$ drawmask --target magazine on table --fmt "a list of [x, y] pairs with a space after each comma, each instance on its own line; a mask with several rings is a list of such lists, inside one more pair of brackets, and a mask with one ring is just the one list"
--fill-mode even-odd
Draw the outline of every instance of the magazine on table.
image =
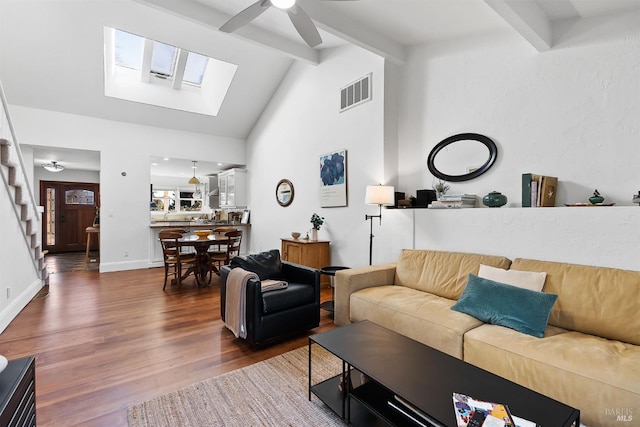
[[536, 423], [518, 417], [511, 414], [507, 405], [496, 403], [478, 400], [463, 394], [457, 393], [453, 393], [453, 401], [457, 424], [458, 427], [538, 427]]

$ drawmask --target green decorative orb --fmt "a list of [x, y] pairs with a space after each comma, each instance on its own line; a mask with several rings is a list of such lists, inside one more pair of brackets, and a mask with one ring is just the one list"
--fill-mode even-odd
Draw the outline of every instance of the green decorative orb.
[[501, 207], [507, 203], [507, 197], [499, 192], [493, 191], [488, 194], [484, 196], [482, 200], [484, 205], [490, 207]]
[[601, 203], [604, 201], [604, 197], [600, 196], [592, 196], [590, 197], [589, 198], [589, 202], [592, 204], [596, 204]]

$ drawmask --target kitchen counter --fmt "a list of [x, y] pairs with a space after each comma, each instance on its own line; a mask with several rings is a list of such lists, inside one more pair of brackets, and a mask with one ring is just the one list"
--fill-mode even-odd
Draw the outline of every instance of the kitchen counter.
[[227, 221], [201, 222], [195, 221], [185, 221], [180, 220], [176, 221], [160, 221], [150, 222], [150, 228], [158, 228], [181, 227], [193, 229], [208, 229], [206, 228], [214, 229], [218, 227], [226, 226], [241, 227], [249, 227], [252, 225], [250, 224], [231, 223]]

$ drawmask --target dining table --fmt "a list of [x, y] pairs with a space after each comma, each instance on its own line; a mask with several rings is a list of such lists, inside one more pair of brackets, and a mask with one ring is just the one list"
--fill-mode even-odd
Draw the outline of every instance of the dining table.
[[213, 233], [206, 236], [201, 236], [189, 234], [185, 234], [182, 238], [178, 239], [179, 248], [190, 247], [195, 248], [196, 256], [196, 262], [195, 266], [184, 273], [185, 278], [189, 273], [193, 272], [196, 282], [200, 286], [208, 285], [211, 281], [211, 267], [217, 274], [217, 270], [215, 266], [210, 266], [210, 262], [209, 248], [212, 246], [218, 246], [225, 245], [229, 242], [229, 238], [223, 234], [217, 233]]

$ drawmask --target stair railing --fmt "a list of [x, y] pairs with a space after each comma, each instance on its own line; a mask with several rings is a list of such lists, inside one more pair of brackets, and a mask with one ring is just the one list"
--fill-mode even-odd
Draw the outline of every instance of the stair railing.
[[2, 169], [2, 176], [7, 192], [14, 195], [12, 202], [14, 211], [19, 222], [25, 225], [21, 228], [27, 245], [31, 250], [34, 266], [39, 272], [41, 279], [46, 280], [47, 276], [42, 250], [41, 231], [41, 215], [33, 193], [32, 187], [26, 173], [27, 170], [10, 115], [8, 106], [3, 87], [0, 81], [0, 97], [2, 110], [0, 116], [0, 142], [2, 153], [2, 164], [7, 166], [7, 177]]

